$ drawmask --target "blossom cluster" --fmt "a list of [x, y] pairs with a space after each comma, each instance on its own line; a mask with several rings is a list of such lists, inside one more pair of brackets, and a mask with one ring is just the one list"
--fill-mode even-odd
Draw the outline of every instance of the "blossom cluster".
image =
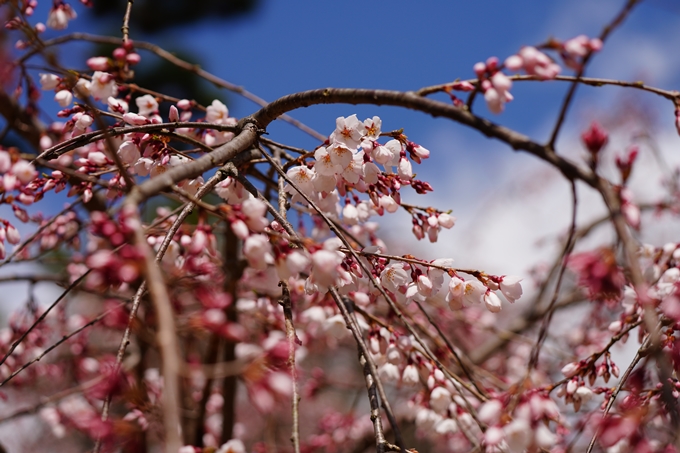
[[[510, 91], [513, 81], [501, 71], [505, 69], [515, 72], [524, 70], [526, 74], [535, 76], [543, 80], [554, 79], [561, 71], [561, 67], [553, 59], [537, 48], [532, 46], [525, 46], [516, 54], [509, 57], [501, 64], [497, 57], [491, 57], [484, 62], [475, 63], [473, 69], [478, 78], [480, 91], [484, 94], [487, 106], [492, 113], [501, 113], [504, 109], [504, 105], [514, 99]], [[602, 41], [598, 39], [590, 39], [583, 34], [562, 43], [552, 40], [545, 48], [557, 50], [566, 66], [576, 70], [581, 69], [581, 61], [590, 53], [598, 51], [602, 48]], [[462, 82], [451, 86], [453, 90], [471, 91], [475, 88], [468, 82]]]
[[[430, 150], [407, 140], [402, 134], [384, 144], [377, 142], [381, 134], [382, 120], [376, 116], [360, 122], [355, 115], [340, 117], [336, 120], [336, 128], [325, 144], [314, 151], [314, 163], [291, 167], [286, 174], [294, 183], [295, 187], [288, 185], [286, 189], [292, 196], [291, 203], [306, 203], [299, 190], [306, 195], [325, 212], [334, 213], [341, 196], [345, 196], [345, 205], [342, 211], [344, 221], [349, 224], [363, 223], [374, 213], [381, 215], [385, 212], [392, 213], [398, 209], [401, 201], [400, 190], [402, 185], [410, 185], [421, 194], [432, 189], [429, 184], [416, 180], [411, 161], [418, 162], [429, 157]], [[353, 192], [370, 194], [369, 200], [360, 201], [356, 196], [353, 201], [348, 194]]]

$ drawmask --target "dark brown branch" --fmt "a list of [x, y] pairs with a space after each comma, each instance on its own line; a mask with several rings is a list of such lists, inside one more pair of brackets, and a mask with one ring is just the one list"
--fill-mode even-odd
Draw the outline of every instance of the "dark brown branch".
[[230, 141], [211, 152], [193, 161], [170, 169], [162, 174], [148, 180], [133, 188], [126, 201], [129, 206], [134, 206], [185, 179], [193, 179], [212, 168], [223, 165], [242, 151], [250, 147], [256, 141], [258, 131], [252, 123], [247, 123], [241, 132]]
[[282, 97], [254, 114], [253, 118], [260, 128], [265, 128], [280, 115], [298, 108], [314, 105], [343, 103], [354, 104], [391, 105], [420, 111], [436, 117], [444, 117], [475, 129], [487, 136], [504, 142], [516, 150], [523, 150], [555, 166], [568, 180], [579, 179], [594, 187], [597, 180], [592, 173], [567, 159], [557, 155], [549, 148], [534, 141], [524, 135], [476, 116], [466, 111], [443, 102], [421, 97], [412, 92], [403, 92], [384, 90], [350, 89], [327, 88], [302, 92]]

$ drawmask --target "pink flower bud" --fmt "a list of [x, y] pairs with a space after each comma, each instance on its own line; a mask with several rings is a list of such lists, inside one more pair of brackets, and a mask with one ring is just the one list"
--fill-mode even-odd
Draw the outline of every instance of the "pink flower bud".
[[475, 86], [469, 82], [465, 81], [461, 81], [463, 82], [457, 82], [453, 83], [450, 87], [452, 90], [468, 92], [475, 90]]
[[453, 227], [455, 223], [456, 218], [447, 213], [442, 213], [438, 215], [437, 220], [440, 226], [444, 228], [449, 229]]
[[480, 78], [483, 76], [487, 69], [485, 64], [481, 62], [477, 62], [473, 67], [473, 70], [478, 77]]
[[110, 68], [109, 59], [106, 57], [101, 56], [99, 57], [92, 57], [88, 59], [86, 63], [89, 68], [95, 71], [106, 71]]
[[180, 121], [179, 120], [179, 113], [177, 107], [173, 106], [170, 106], [169, 113], [169, 121], [174, 122]]
[[501, 97], [497, 91], [493, 88], [489, 88], [484, 94], [484, 97], [487, 103], [488, 109], [493, 113], [498, 114], [502, 112], [504, 107]]
[[564, 366], [561, 370], [562, 374], [569, 378], [575, 376], [580, 370], [580, 366], [577, 362], [572, 362]]
[[19, 243], [21, 238], [20, 239], [20, 235], [18, 231], [15, 227], [11, 225], [7, 225], [6, 230], [6, 235], [7, 241], [11, 244], [15, 245]]
[[231, 228], [235, 235], [239, 238], [243, 240], [247, 238], [249, 234], [248, 228], [245, 222], [241, 220], [236, 220], [231, 223]]
[[146, 117], [133, 113], [130, 112], [123, 115], [123, 120], [127, 123], [133, 125], [142, 125], [147, 124], [150, 122]]
[[583, 133], [581, 137], [586, 147], [592, 155], [597, 155], [602, 148], [604, 147], [608, 140], [608, 134], [597, 122], [593, 122], [588, 130]]
[[491, 291], [487, 291], [483, 299], [486, 307], [490, 312], [495, 313], [501, 311], [502, 307], [502, 303], [499, 297], [495, 293]]
[[512, 82], [506, 75], [501, 72], [498, 72], [491, 77], [491, 81], [496, 90], [501, 94], [505, 94], [512, 86]]
[[72, 93], [68, 90], [62, 90], [58, 92], [57, 92], [54, 98], [55, 101], [62, 107], [67, 107], [71, 105], [73, 97]]
[[518, 71], [522, 68], [524, 64], [524, 60], [518, 55], [512, 55], [505, 60], [504, 65], [508, 70], [514, 71]]
[[141, 56], [137, 53], [133, 52], [126, 55], [125, 60], [129, 65], [134, 65], [138, 64], [141, 60]]
[[120, 61], [125, 59], [125, 58], [127, 54], [126, 50], [120, 47], [115, 49], [114, 50], [112, 54], [115, 59]]

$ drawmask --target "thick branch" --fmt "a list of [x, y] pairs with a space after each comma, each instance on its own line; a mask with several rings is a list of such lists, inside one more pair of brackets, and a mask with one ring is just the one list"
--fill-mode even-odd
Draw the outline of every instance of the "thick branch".
[[384, 105], [398, 106], [427, 113], [435, 117], [445, 117], [473, 128], [487, 136], [506, 143], [516, 150], [523, 150], [553, 165], [569, 180], [579, 179], [594, 187], [597, 178], [587, 170], [580, 167], [569, 160], [557, 155], [549, 148], [531, 140], [529, 137], [474, 115], [466, 111], [443, 102], [421, 97], [412, 92], [404, 92], [383, 90], [326, 88], [302, 92], [282, 97], [254, 114], [253, 118], [262, 130], [284, 113], [300, 108], [318, 104], [334, 104], [338, 103]]

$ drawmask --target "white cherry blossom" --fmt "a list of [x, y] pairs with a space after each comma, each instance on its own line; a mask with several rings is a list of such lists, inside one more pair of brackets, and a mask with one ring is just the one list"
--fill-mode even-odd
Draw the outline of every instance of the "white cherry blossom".
[[138, 114], [145, 117], [149, 117], [158, 110], [158, 103], [154, 97], [148, 94], [139, 97], [134, 100], [138, 108]]
[[488, 291], [484, 294], [483, 299], [486, 307], [490, 312], [495, 313], [501, 311], [502, 303], [499, 297], [492, 291]]
[[420, 383], [418, 370], [416, 366], [412, 364], [408, 364], [404, 369], [402, 376], [402, 383], [407, 386], [414, 386]]
[[350, 149], [356, 149], [360, 144], [362, 138], [366, 132], [366, 126], [358, 120], [356, 114], [346, 117], [338, 117], [336, 120], [336, 128], [330, 138], [332, 142], [343, 144]]
[[372, 116], [374, 117], [364, 120], [363, 124], [365, 128], [364, 134], [367, 139], [376, 140], [380, 137], [382, 122], [379, 116]]
[[[314, 191], [314, 187], [312, 181], [316, 171], [305, 166], [297, 166], [291, 168], [287, 171], [287, 175], [296, 185], [296, 186], [306, 194], [311, 195]], [[304, 202], [304, 199], [299, 194], [296, 189], [289, 185], [286, 185], [285, 189], [287, 192], [292, 194], [292, 198], [291, 202]]]
[[255, 269], [262, 270], [266, 269], [268, 264], [273, 264], [274, 262], [271, 245], [267, 236], [260, 234], [256, 234], [248, 237], [245, 241], [243, 247], [243, 253], [247, 260], [249, 265]]
[[39, 79], [41, 86], [41, 90], [54, 90], [58, 85], [61, 80], [57, 75], [46, 73], [39, 73]]
[[463, 297], [464, 305], [475, 305], [481, 303], [483, 298], [487, 291], [487, 288], [480, 281], [476, 280], [470, 280], [465, 282]]
[[327, 149], [328, 154], [329, 153], [331, 162], [335, 165], [339, 166], [343, 170], [349, 166], [354, 157], [352, 151], [343, 143], [332, 143]]
[[96, 71], [93, 75], [89, 88], [90, 94], [96, 99], [106, 99], [109, 97], [115, 97], [117, 93], [117, 88], [114, 77], [106, 72]]
[[499, 287], [502, 293], [506, 298], [509, 302], [513, 303], [522, 296], [522, 288], [520, 284], [522, 277], [514, 276], [505, 276], [501, 277]]
[[399, 287], [406, 285], [410, 279], [408, 274], [404, 269], [402, 263], [397, 263], [386, 266], [385, 268], [381, 273], [380, 277], [382, 285], [388, 290], [392, 292], [397, 292]]
[[227, 119], [229, 118], [228, 114], [228, 110], [225, 104], [218, 100], [213, 100], [210, 106], [206, 107], [206, 121], [210, 123], [221, 124], [226, 124]]
[[67, 107], [71, 105], [73, 98], [73, 97], [72, 93], [68, 90], [59, 90], [55, 95], [54, 100], [62, 107]]
[[342, 172], [343, 168], [341, 165], [337, 164], [331, 159], [331, 155], [325, 147], [321, 147], [316, 150], [314, 155], [316, 160], [314, 167], [315, 170], [318, 175], [328, 176], [332, 176], [341, 172]]
[[451, 393], [444, 387], [436, 387], [431, 391], [429, 403], [432, 409], [440, 414], [445, 413], [449, 406], [452, 402], [451, 397]]

